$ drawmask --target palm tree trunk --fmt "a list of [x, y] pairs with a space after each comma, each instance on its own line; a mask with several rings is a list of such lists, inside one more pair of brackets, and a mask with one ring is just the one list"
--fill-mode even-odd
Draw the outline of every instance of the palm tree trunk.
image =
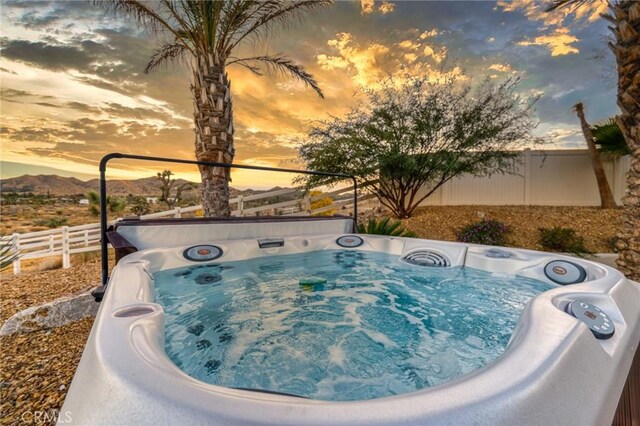
[[[226, 163], [232, 163], [234, 156], [233, 134], [234, 132], [230, 83], [225, 71], [224, 62], [210, 55], [206, 57], [197, 57], [193, 66], [193, 78], [191, 89], [194, 101], [195, 147], [196, 158], [200, 161], [208, 161]], [[229, 193], [230, 169], [221, 167], [199, 166], [202, 181], [201, 190], [202, 204], [205, 216], [230, 216]]]
[[616, 56], [619, 77], [617, 103], [622, 113], [619, 119], [620, 126], [631, 150], [630, 169], [627, 178], [627, 190], [623, 200], [623, 223], [619, 236], [618, 248], [620, 253], [617, 263], [619, 269], [631, 279], [640, 282], [640, 2], [632, 0], [621, 0], [611, 8], [615, 19], [615, 28], [612, 27], [616, 42], [611, 46]]
[[595, 144], [593, 135], [590, 127], [585, 117], [583, 103], [577, 103], [574, 107], [580, 121], [582, 129], [588, 148], [589, 153], [596, 178], [600, 195], [601, 203], [601, 207], [605, 209], [615, 208], [616, 204], [604, 170], [600, 155]]

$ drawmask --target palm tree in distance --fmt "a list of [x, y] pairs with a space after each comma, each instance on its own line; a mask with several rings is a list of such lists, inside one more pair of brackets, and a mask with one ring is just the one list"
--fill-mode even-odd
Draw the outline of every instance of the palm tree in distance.
[[[623, 199], [623, 224], [620, 230], [617, 246], [620, 253], [617, 262], [618, 268], [630, 278], [640, 282], [640, 48], [640, 2], [636, 0], [611, 0], [609, 4], [609, 13], [600, 16], [609, 23], [613, 38], [609, 44], [616, 58], [618, 75], [618, 84], [617, 103], [621, 111], [617, 121], [631, 151], [630, 168], [627, 178], [627, 191]], [[607, 1], [605, 0], [551, 0], [548, 11], [566, 7], [576, 8], [589, 3]]]
[[617, 207], [615, 202], [614, 197], [607, 179], [601, 158], [600, 157], [600, 153], [597, 148], [591, 126], [586, 121], [583, 104], [579, 101], [573, 108], [579, 118], [584, 137], [586, 142], [594, 171], [598, 187], [601, 201], [601, 208], [605, 209], [609, 209]]
[[[240, 57], [235, 56], [242, 45], [249, 41], [263, 37], [275, 26], [300, 17], [304, 13], [330, 4], [331, 0], [303, 0], [297, 1], [275, 0], [234, 0], [218, 1], [196, 0], [162, 0], [151, 2], [135, 0], [96, 1], [111, 10], [133, 17], [161, 39], [163, 44], [152, 56], [145, 69], [147, 73], [168, 62], [189, 60], [192, 69], [191, 88], [194, 103], [195, 151], [197, 160], [229, 163], [233, 162], [235, 151], [231, 83], [226, 72], [226, 67], [235, 64], [246, 68], [257, 75], [262, 75], [264, 70], [286, 74], [300, 80], [322, 97], [323, 93], [314, 78], [304, 68], [281, 54]], [[206, 216], [229, 216], [229, 169], [200, 165], [202, 205]]]

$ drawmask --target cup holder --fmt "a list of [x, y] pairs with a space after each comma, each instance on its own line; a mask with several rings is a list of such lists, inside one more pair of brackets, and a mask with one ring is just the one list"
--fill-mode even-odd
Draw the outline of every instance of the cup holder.
[[149, 306], [128, 306], [130, 307], [125, 307], [118, 310], [114, 313], [114, 317], [120, 318], [137, 317], [147, 315], [152, 313], [156, 311], [153, 307]]

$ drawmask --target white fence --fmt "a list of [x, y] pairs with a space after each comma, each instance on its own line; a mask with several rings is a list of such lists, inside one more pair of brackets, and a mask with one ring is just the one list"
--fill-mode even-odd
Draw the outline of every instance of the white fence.
[[[521, 153], [521, 162], [515, 175], [497, 175], [481, 178], [465, 175], [447, 182], [424, 201], [422, 205], [541, 205], [564, 206], [600, 206], [600, 201], [598, 187], [587, 150], [550, 150], [546, 151], [526, 150]], [[603, 157], [603, 163], [607, 177], [617, 203], [620, 203], [626, 187], [626, 174], [629, 169], [629, 157], [619, 157], [614, 159]]]
[[[2, 245], [11, 244], [14, 252], [18, 252], [20, 256], [13, 261], [13, 273], [18, 275], [21, 271], [21, 262], [25, 260], [57, 256], [62, 256], [62, 268], [69, 268], [71, 264], [71, 254], [100, 250], [100, 227], [99, 223], [84, 225], [63, 227], [49, 230], [10, 235], [3, 237], [1, 241]], [[239, 196], [230, 200], [230, 205], [235, 205], [236, 209], [231, 214], [235, 216], [252, 216], [262, 214], [301, 215], [312, 215], [334, 210], [349, 212], [353, 207], [353, 197], [337, 200], [336, 197], [342, 194], [354, 191], [352, 186], [313, 196], [305, 193], [301, 199], [296, 199], [255, 207], [245, 208], [246, 203], [263, 199], [292, 194], [301, 191], [296, 188], [283, 189], [243, 197]], [[169, 217], [181, 218], [183, 214], [194, 213], [201, 209], [200, 205], [188, 207], [177, 207], [171, 210], [143, 215], [142, 219]], [[329, 197], [332, 199], [332, 204], [311, 210], [312, 202]], [[369, 200], [372, 196], [364, 196], [359, 200]]]

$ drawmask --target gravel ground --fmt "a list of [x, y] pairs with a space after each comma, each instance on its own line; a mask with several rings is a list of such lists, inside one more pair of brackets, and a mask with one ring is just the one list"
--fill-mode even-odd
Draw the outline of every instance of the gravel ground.
[[15, 277], [10, 269], [3, 271], [0, 280], [0, 324], [5, 321], [14, 314], [29, 307], [51, 301], [62, 296], [69, 295], [88, 288], [97, 286], [100, 280], [100, 264], [97, 258], [85, 263], [79, 264], [72, 263], [72, 269], [58, 269], [39, 272], [26, 272]]
[[0, 390], [1, 406], [0, 425], [28, 424], [55, 424], [54, 419], [64, 400], [93, 322], [93, 318], [88, 318], [59, 328], [26, 334], [14, 335], [1, 337], [0, 373], [2, 380]]
[[586, 248], [594, 252], [612, 252], [609, 240], [614, 237], [621, 224], [621, 209], [603, 209], [587, 207], [516, 206], [430, 206], [418, 209], [413, 217], [403, 221], [405, 227], [415, 232], [422, 238], [456, 241], [456, 232], [465, 225], [479, 221], [483, 218], [497, 220], [506, 224], [511, 230], [507, 237], [509, 246], [539, 250], [543, 250], [539, 243], [539, 228], [550, 228], [555, 226], [570, 227], [576, 230], [577, 234], [585, 239]]
[[[0, 338], [0, 372], [2, 379], [0, 386], [1, 407], [0, 424], [45, 424], [53, 422], [35, 421], [34, 415], [41, 415], [40, 420], [44, 420], [60, 409], [92, 325], [93, 319], [87, 319], [56, 329]], [[585, 239], [587, 248], [597, 252], [611, 251], [607, 240], [614, 236], [620, 221], [620, 210], [602, 210], [594, 208], [485, 206], [468, 206], [420, 208], [414, 217], [404, 221], [406, 227], [415, 231], [422, 238], [454, 240], [456, 230], [468, 223], [479, 221], [482, 217], [500, 220], [512, 228], [509, 238], [509, 245], [534, 249], [541, 249], [537, 242], [539, 237], [538, 227], [564, 226], [573, 227]], [[73, 268], [66, 270], [59, 269], [41, 272], [29, 272], [14, 277], [10, 271], [3, 273], [0, 279], [0, 323], [22, 309], [49, 301], [96, 285], [100, 275], [100, 265], [96, 258], [81, 264], [73, 262]]]
[[[54, 424], [52, 420], [61, 406], [81, 355], [93, 322], [93, 318], [89, 318], [55, 329], [25, 334], [0, 337], [0, 373], [1, 377], [0, 390], [0, 425], [20, 424]], [[96, 285], [100, 276], [100, 264], [96, 259], [83, 264], [73, 264], [72, 268], [64, 270], [60, 269], [41, 272], [27, 272], [14, 277], [9, 270], [2, 274], [0, 286], [0, 323], [19, 311]]]

